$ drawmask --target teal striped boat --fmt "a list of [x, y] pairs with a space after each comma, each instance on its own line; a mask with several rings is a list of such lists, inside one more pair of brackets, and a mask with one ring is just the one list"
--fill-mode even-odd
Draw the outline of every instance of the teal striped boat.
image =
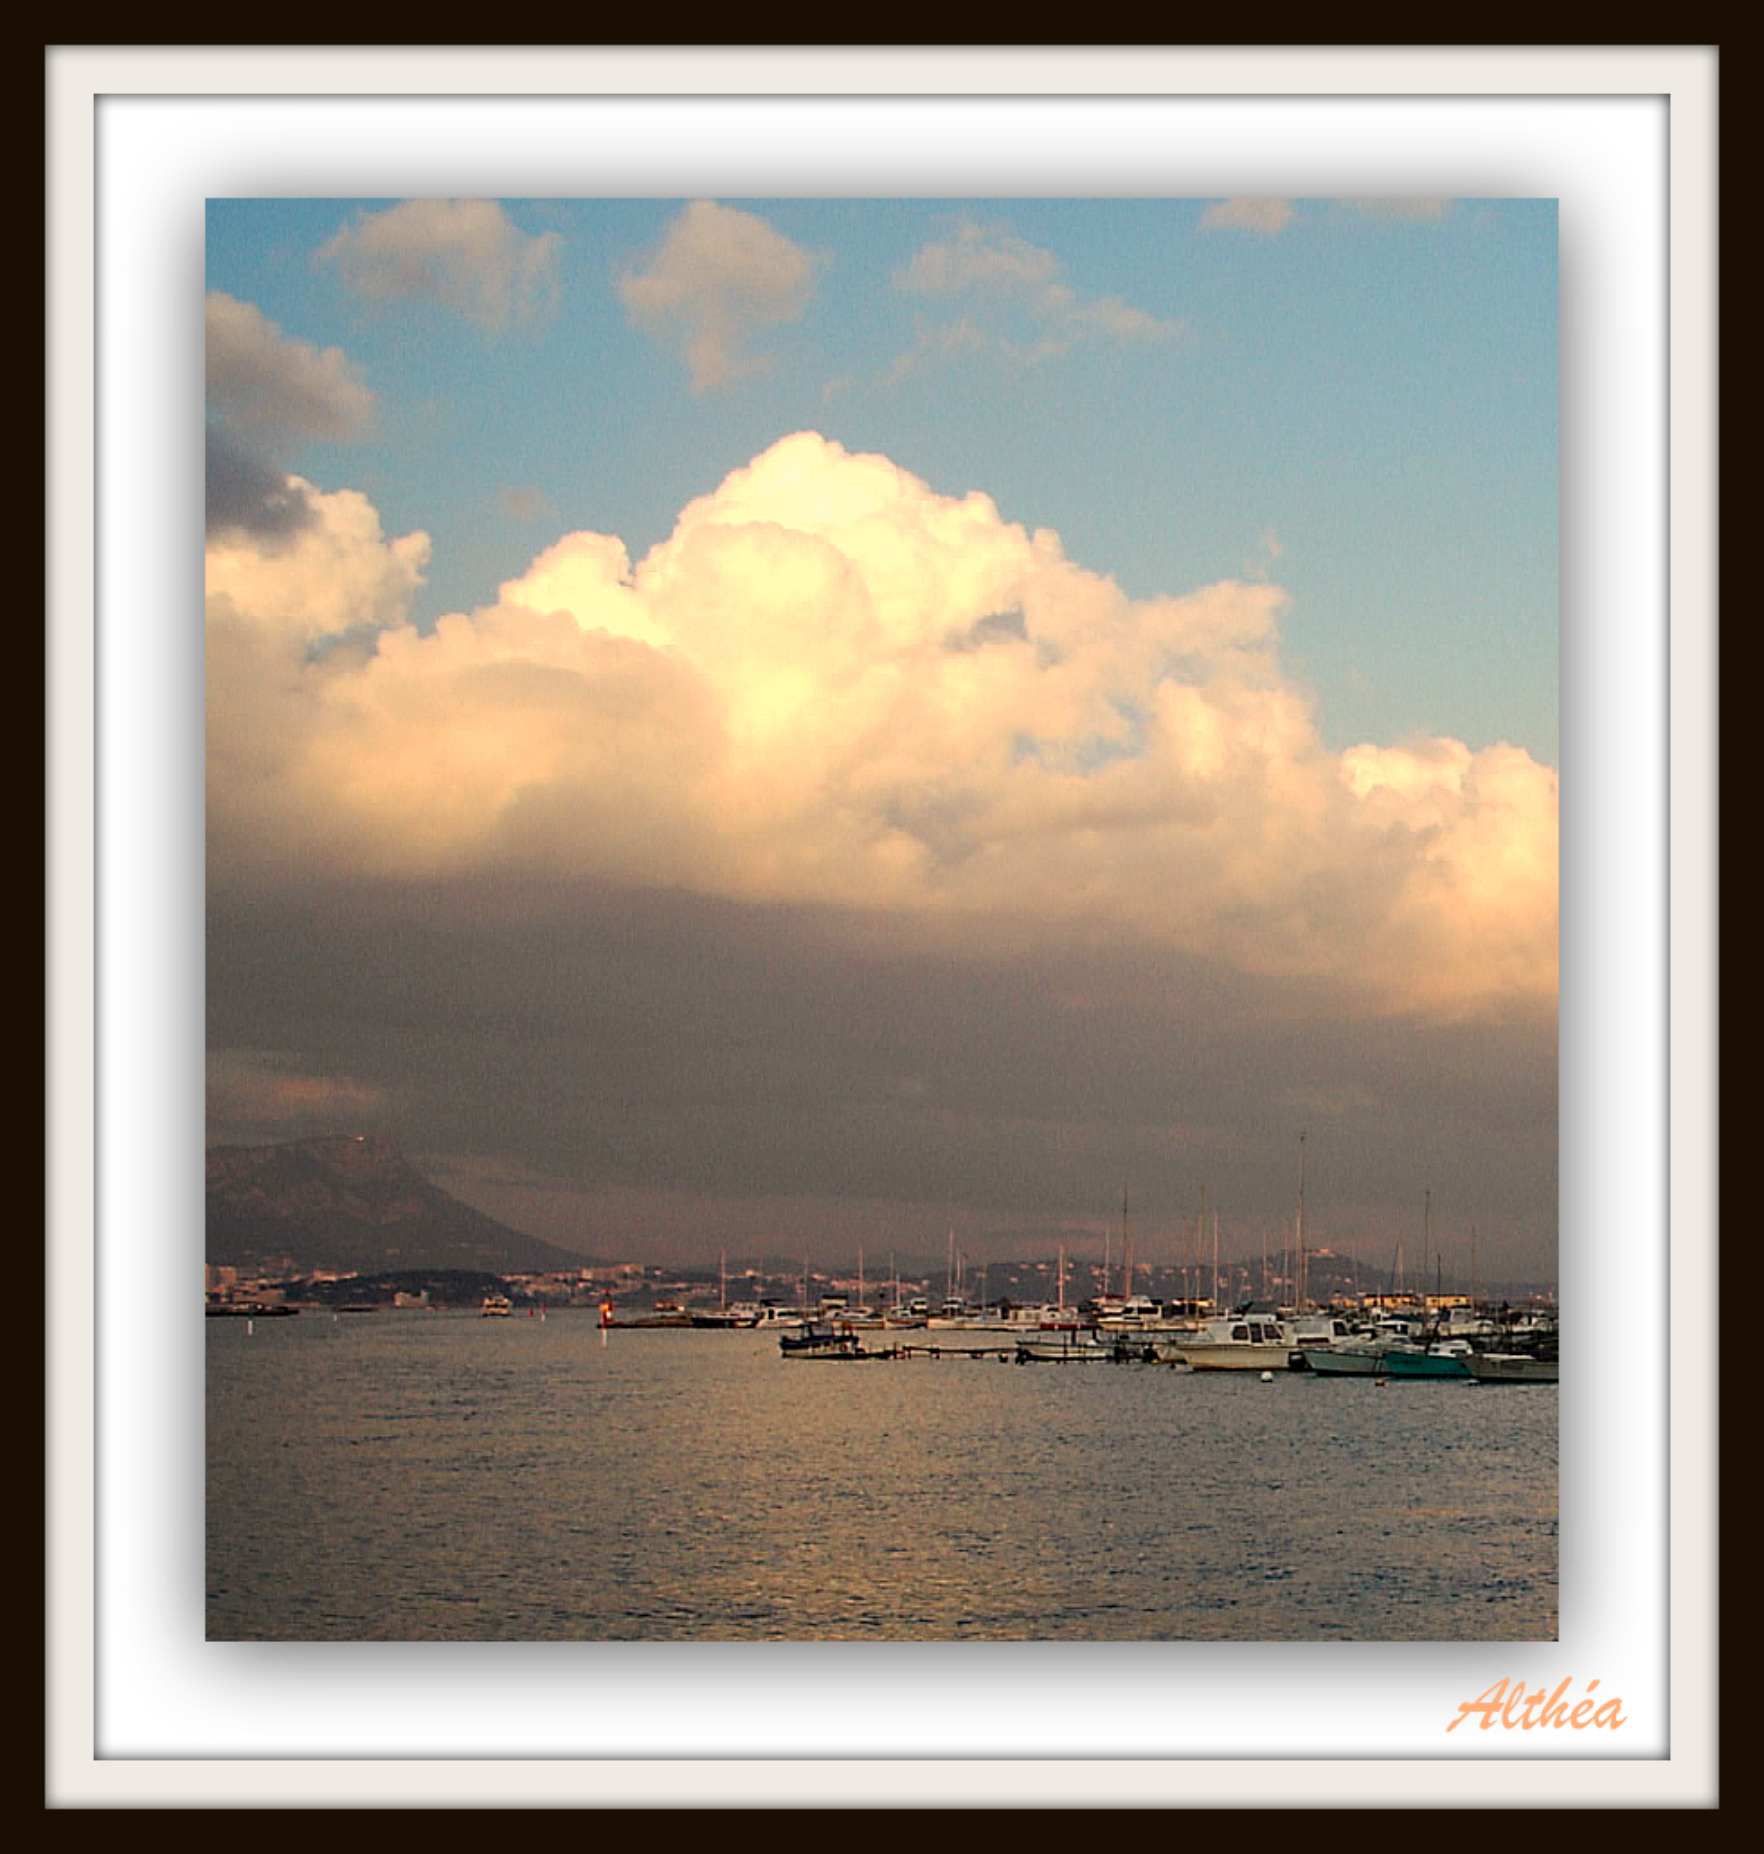
[[1383, 1375], [1391, 1378], [1469, 1379], [1472, 1374], [1468, 1365], [1469, 1349], [1462, 1341], [1450, 1341], [1415, 1352], [1393, 1351], [1386, 1354], [1382, 1362]]

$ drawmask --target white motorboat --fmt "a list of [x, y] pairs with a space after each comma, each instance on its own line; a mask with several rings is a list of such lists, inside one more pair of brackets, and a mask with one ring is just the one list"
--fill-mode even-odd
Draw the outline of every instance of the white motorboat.
[[1353, 1328], [1347, 1320], [1337, 1315], [1321, 1314], [1296, 1315], [1286, 1322], [1298, 1348], [1307, 1352], [1351, 1339], [1354, 1335]]
[[1406, 1319], [1387, 1318], [1380, 1320], [1371, 1331], [1347, 1331], [1331, 1337], [1325, 1344], [1304, 1347], [1303, 1355], [1304, 1366], [1320, 1375], [1347, 1375], [1374, 1376], [1383, 1374], [1385, 1359], [1394, 1352], [1417, 1353], [1425, 1350], [1424, 1344], [1413, 1336], [1414, 1324]]
[[1177, 1335], [1164, 1356], [1198, 1370], [1283, 1370], [1291, 1368], [1299, 1349], [1286, 1322], [1272, 1316], [1254, 1313], [1213, 1318], [1203, 1323], [1198, 1332]]

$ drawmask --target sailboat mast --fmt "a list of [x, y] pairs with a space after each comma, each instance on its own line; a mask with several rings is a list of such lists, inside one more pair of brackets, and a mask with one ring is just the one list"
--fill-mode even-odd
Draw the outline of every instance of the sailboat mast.
[[[1206, 1217], [1205, 1186], [1200, 1189], [1200, 1204], [1197, 1218], [1195, 1244], [1195, 1274], [1197, 1299], [1199, 1285], [1204, 1281], [1205, 1263]], [[1217, 1312], [1215, 1292], [1213, 1312]]]
[[1131, 1299], [1133, 1292], [1133, 1260], [1128, 1218], [1128, 1190], [1124, 1185], [1122, 1214], [1123, 1224], [1123, 1300]]
[[1298, 1311], [1304, 1312], [1308, 1290], [1308, 1263], [1304, 1225], [1305, 1205], [1305, 1160], [1306, 1134], [1301, 1131], [1300, 1142], [1301, 1165], [1297, 1230], [1298, 1252]]

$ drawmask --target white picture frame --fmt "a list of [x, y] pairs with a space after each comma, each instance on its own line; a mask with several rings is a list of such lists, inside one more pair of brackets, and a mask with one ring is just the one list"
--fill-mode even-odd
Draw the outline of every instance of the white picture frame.
[[[1715, 1801], [1715, 506], [1715, 48], [1187, 49], [47, 48], [49, 443], [49, 1769], [50, 1805], [1084, 1806], [1709, 1806]], [[1572, 1336], [1562, 1388], [1562, 1637], [1548, 1645], [914, 1646], [205, 1644], [200, 1631], [201, 1360], [190, 1280], [200, 1222], [202, 757], [199, 525], [202, 206], [211, 193], [397, 194], [426, 191], [659, 193], [1547, 193], [1563, 201], [1563, 1288]], [[1607, 1732], [1446, 1731], [1454, 1708], [1505, 1675], [1622, 1696], [1626, 1725]], [[1639, 1304], [1662, 1350], [1639, 1362], [1599, 1343]]]

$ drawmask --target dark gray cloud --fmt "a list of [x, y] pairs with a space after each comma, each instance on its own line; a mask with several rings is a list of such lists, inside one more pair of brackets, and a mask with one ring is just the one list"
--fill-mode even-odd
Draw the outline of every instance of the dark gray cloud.
[[[332, 1100], [373, 1102], [374, 1127], [446, 1160], [454, 1185], [540, 1236], [596, 1247], [709, 1256], [768, 1216], [779, 1241], [833, 1260], [863, 1241], [935, 1256], [947, 1222], [998, 1256], [1044, 1252], [1064, 1234], [1102, 1230], [1130, 1188], [1143, 1259], [1172, 1261], [1204, 1189], [1230, 1245], [1280, 1244], [1297, 1204], [1300, 1133], [1307, 1134], [1309, 1240], [1385, 1262], [1401, 1236], [1417, 1254], [1426, 1193], [1443, 1246], [1464, 1248], [1474, 1228], [1484, 1265], [1553, 1267], [1556, 1149], [1554, 1022], [1435, 1026], [1345, 1012], [1315, 985], [1247, 978], [1220, 963], [1133, 948], [1076, 945], [1035, 954], [907, 932], [829, 910], [765, 908], [591, 887], [480, 890], [457, 885], [361, 888], [274, 902], [210, 897], [210, 1046], [268, 1052], [301, 1074], [331, 1078]], [[552, 1223], [518, 1215], [521, 1179], [549, 1181]], [[212, 1138], [264, 1137], [274, 1129], [229, 1123], [222, 1103]], [[677, 1207], [712, 1202], [731, 1207], [695, 1223]]]
[[340, 348], [321, 350], [282, 331], [253, 306], [212, 290], [205, 299], [206, 521], [208, 533], [238, 531], [273, 543], [309, 526], [314, 517], [305, 495], [279, 461], [291, 448], [311, 438], [342, 441], [364, 437], [374, 428], [375, 398]]
[[212, 290], [205, 303], [205, 387], [208, 409], [238, 428], [285, 438], [351, 439], [365, 436], [375, 421], [375, 397], [345, 354], [335, 347], [321, 351], [310, 343], [287, 335], [253, 306]]
[[954, 633], [945, 639], [945, 648], [958, 653], [973, 652], [1001, 638], [1027, 642], [1029, 637], [1026, 620], [1020, 609], [985, 615], [963, 630]]
[[210, 535], [232, 530], [273, 543], [311, 526], [316, 517], [304, 490], [266, 457], [242, 443], [223, 426], [210, 421], [206, 428], [206, 530]]

